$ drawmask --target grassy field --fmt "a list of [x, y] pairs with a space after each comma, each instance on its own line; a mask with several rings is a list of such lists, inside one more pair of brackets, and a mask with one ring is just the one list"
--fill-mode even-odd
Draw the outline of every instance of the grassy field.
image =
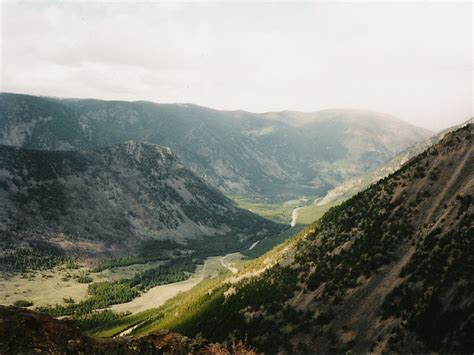
[[262, 201], [258, 200], [252, 200], [247, 198], [236, 196], [230, 196], [236, 203], [238, 207], [248, 210], [263, 217], [274, 221], [278, 223], [284, 223], [282, 224], [290, 223], [291, 219], [291, 214], [293, 209], [298, 206], [299, 201], [289, 201], [285, 203], [271, 202]]
[[56, 267], [50, 270], [31, 272], [24, 274], [19, 274], [9, 277], [3, 276], [0, 280], [0, 305], [12, 305], [15, 301], [22, 300], [27, 300], [33, 302], [32, 308], [39, 306], [53, 306], [56, 304], [64, 304], [64, 299], [72, 298], [77, 302], [85, 299], [87, 296], [88, 283], [78, 283], [78, 277], [82, 275], [86, 275], [92, 278], [92, 282], [107, 281], [113, 281], [125, 278], [131, 278], [134, 274], [158, 266], [164, 262], [151, 262], [147, 264], [137, 264], [125, 267], [119, 267], [102, 271], [98, 273], [94, 273], [88, 268], [83, 267], [76, 269], [67, 268], [63, 266]]
[[[88, 288], [91, 283], [78, 283], [78, 277], [86, 275], [91, 278], [91, 282], [108, 281], [115, 281], [126, 278], [130, 278], [138, 272], [153, 268], [164, 262], [152, 262], [145, 264], [136, 264], [124, 267], [117, 267], [94, 273], [89, 269], [84, 267], [69, 269], [63, 266], [49, 270], [4, 278], [0, 280], [0, 305], [11, 305], [18, 301], [29, 301], [34, 304], [29, 308], [44, 306], [64, 305], [66, 300], [72, 298], [76, 303], [86, 299], [88, 295]], [[227, 267], [237, 268], [243, 255], [238, 253], [234, 253], [225, 258], [225, 265], [221, 260], [226, 256], [216, 256], [207, 258], [204, 264], [197, 267], [195, 273], [187, 280], [154, 287], [130, 302], [114, 305], [110, 308], [115, 312], [120, 313], [136, 313], [160, 306], [173, 297], [192, 288], [202, 281], [214, 279], [220, 275], [230, 273]]]
[[[189, 290], [203, 280], [216, 278], [224, 267], [221, 256], [217, 256], [207, 258], [204, 264], [198, 266], [195, 273], [187, 280], [154, 287], [133, 300], [129, 302], [111, 306], [112, 310], [119, 313], [129, 312], [134, 313], [138, 313], [152, 308], [156, 308], [162, 305], [168, 300], [180, 293]], [[232, 254], [231, 257], [226, 259], [227, 265], [235, 265], [237, 261], [241, 259], [243, 255]]]
[[317, 206], [313, 204], [305, 206], [299, 208], [298, 213], [297, 223], [306, 225], [311, 223], [322, 217], [326, 211], [335, 206], [339, 205], [343, 201], [339, 200], [321, 206]]
[[313, 204], [307, 204], [308, 200], [305, 198], [283, 202], [267, 202], [256, 200], [252, 200], [247, 198], [236, 196], [230, 196], [237, 203], [238, 207], [246, 209], [261, 216], [279, 223], [289, 224], [292, 218], [292, 212], [294, 208], [299, 207], [298, 213], [297, 224], [307, 225], [319, 219], [328, 209], [341, 203], [343, 201], [335, 201], [322, 206], [317, 206]]

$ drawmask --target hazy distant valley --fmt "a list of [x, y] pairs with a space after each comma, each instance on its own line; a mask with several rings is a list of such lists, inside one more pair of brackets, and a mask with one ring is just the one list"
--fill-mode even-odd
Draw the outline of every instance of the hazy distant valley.
[[[189, 336], [182, 342], [193, 351], [215, 341], [228, 350], [234, 336], [243, 348], [269, 352], [322, 351], [461, 351], [471, 347], [466, 333], [472, 323], [472, 278], [467, 271], [472, 264], [472, 197], [473, 181], [472, 120], [437, 135], [384, 114], [357, 110], [328, 110], [310, 113], [288, 111], [258, 114], [241, 111], [220, 111], [189, 104], [62, 99], [3, 93], [0, 97], [0, 272], [0, 305], [24, 307], [55, 317], [72, 319], [72, 327], [42, 315], [34, 316], [40, 330], [35, 340], [38, 348], [66, 351], [68, 345], [44, 338], [42, 327], [54, 326], [73, 337], [81, 336], [76, 326], [91, 336], [121, 338], [101, 345], [92, 338], [81, 338], [76, 349], [131, 349], [135, 341], [152, 349], [163, 337], [154, 331], [170, 330]], [[16, 327], [30, 313], [16, 309], [0, 308]], [[428, 328], [435, 316], [447, 325]], [[174, 343], [182, 335], [170, 333]], [[8, 346], [20, 349], [13, 338]], [[423, 300], [413, 308], [413, 298]], [[126, 338], [145, 334], [148, 338]]]

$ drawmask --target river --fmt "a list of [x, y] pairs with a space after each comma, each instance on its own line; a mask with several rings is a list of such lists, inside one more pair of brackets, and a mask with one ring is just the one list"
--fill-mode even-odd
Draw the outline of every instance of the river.
[[296, 207], [298, 208], [294, 208], [292, 212], [292, 219], [290, 225], [291, 227], [295, 227], [297, 223], [297, 219], [299, 214], [299, 211], [300, 207]]

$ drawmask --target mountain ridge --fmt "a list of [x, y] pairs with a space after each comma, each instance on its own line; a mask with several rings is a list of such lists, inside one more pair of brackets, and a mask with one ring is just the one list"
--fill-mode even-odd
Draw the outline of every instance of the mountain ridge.
[[135, 251], [146, 241], [172, 240], [182, 244], [194, 239], [205, 239], [223, 237], [220, 243], [230, 243], [238, 248], [259, 235], [279, 231], [282, 227], [244, 210], [238, 209], [232, 201], [210, 186], [186, 168], [169, 148], [152, 144], [128, 142], [93, 150], [69, 151], [41, 151], [0, 145], [0, 218], [4, 237], [2, 241], [3, 247], [34, 241], [51, 242], [74, 254], [85, 254], [108, 256], [119, 256]]
[[389, 175], [394, 172], [416, 155], [421, 153], [432, 145], [438, 143], [444, 136], [446, 134], [469, 124], [474, 123], [474, 118], [470, 118], [460, 124], [443, 130], [431, 136], [424, 141], [409, 147], [398, 154], [388, 162], [370, 172], [364, 176], [356, 177], [350, 179], [332, 189], [321, 199], [314, 203], [319, 206], [348, 198], [384, 177]]
[[[393, 135], [395, 128], [385, 129], [386, 122], [382, 119], [356, 129], [357, 123], [331, 123], [332, 117], [318, 125], [303, 129], [256, 114], [243, 111], [220, 111], [194, 105], [157, 104], [149, 102], [104, 101], [93, 99], [54, 99], [2, 93], [0, 97], [0, 143], [36, 149], [55, 150], [93, 149], [98, 146], [111, 145], [130, 140], [153, 143], [169, 146], [192, 171], [225, 194], [272, 198], [278, 195], [282, 200], [304, 195], [313, 197], [323, 195], [327, 190], [350, 177], [361, 174], [387, 160], [400, 150], [426, 137], [426, 131], [398, 121], [396, 130], [405, 132], [407, 136]], [[379, 127], [375, 131], [370, 126]]]

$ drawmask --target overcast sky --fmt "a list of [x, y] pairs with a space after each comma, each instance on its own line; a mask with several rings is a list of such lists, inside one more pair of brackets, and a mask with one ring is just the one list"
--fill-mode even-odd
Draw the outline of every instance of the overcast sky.
[[261, 3], [202, 3], [198, 4], [66, 2], [29, 3], [25, 2], [1, 2], [1, 91], [68, 97], [90, 97], [106, 99], [147, 100], [158, 102], [189, 102], [221, 109], [241, 109], [255, 112], [287, 110], [311, 111], [329, 108], [364, 108], [390, 113], [417, 125], [433, 129], [440, 129], [460, 122], [473, 115], [473, 3]]

